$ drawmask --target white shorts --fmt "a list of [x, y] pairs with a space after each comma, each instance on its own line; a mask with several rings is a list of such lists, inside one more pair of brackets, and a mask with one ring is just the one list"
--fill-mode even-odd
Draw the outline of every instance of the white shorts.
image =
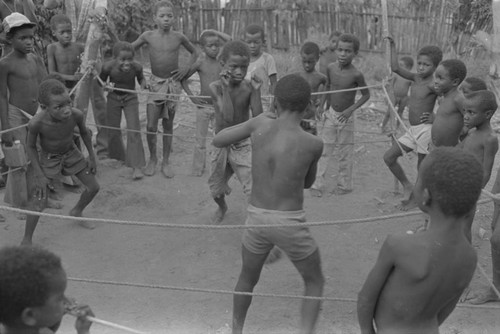
[[422, 124], [409, 127], [408, 132], [401, 136], [398, 140], [401, 144], [420, 154], [428, 154], [428, 150], [429, 144], [431, 140], [431, 130], [432, 124]]

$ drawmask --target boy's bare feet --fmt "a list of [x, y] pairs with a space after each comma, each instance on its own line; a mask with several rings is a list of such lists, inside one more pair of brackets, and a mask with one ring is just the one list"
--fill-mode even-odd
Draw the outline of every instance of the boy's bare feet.
[[132, 179], [134, 180], [138, 180], [143, 178], [144, 174], [142, 172], [139, 168], [134, 168], [133, 171]]
[[211, 222], [212, 224], [216, 225], [220, 224], [223, 220], [228, 209], [227, 205], [222, 207], [218, 207], [214, 213], [212, 217]]
[[484, 288], [467, 299], [468, 303], [476, 305], [483, 304], [489, 302], [500, 301], [500, 299], [496, 294], [494, 290], [490, 287], [486, 288]]
[[319, 189], [315, 189], [311, 188], [310, 191], [311, 196], [316, 197], [322, 197], [323, 194], [321, 190]]
[[162, 173], [164, 177], [168, 178], [172, 178], [174, 177], [174, 173], [172, 168], [170, 164], [164, 163], [162, 163], [161, 170]]
[[157, 161], [152, 159], [150, 159], [145, 169], [144, 170], [144, 175], [149, 176], [151, 176], [155, 174]]
[[402, 200], [400, 204], [396, 205], [397, 208], [402, 211], [408, 211], [413, 209], [417, 207], [418, 206], [414, 199], [412, 198], [406, 201], [404, 200]]
[[5, 222], [6, 220], [6, 218], [4, 216], [0, 214], [0, 222]]
[[[78, 221], [78, 224], [83, 227], [87, 229], [93, 229], [96, 227], [95, 223], [90, 221], [82, 220], [83, 221]], [[82, 212], [76, 209], [72, 209], [69, 213], [70, 216], [77, 217], [82, 217]]]

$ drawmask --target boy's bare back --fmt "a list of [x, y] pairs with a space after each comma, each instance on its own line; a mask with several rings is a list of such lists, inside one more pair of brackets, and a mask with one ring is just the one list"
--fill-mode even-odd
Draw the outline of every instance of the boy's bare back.
[[385, 270], [391, 271], [388, 276], [377, 300], [377, 306], [374, 319], [377, 325], [378, 333], [409, 333], [418, 328], [420, 333], [438, 333], [438, 327], [451, 311], [450, 302], [454, 306], [471, 279], [476, 265], [477, 259], [474, 249], [467, 241], [462, 233], [448, 234], [435, 234], [429, 230], [415, 235], [407, 236], [393, 236], [388, 238], [382, 248], [379, 260], [383, 257]]
[[168, 78], [173, 75], [173, 71], [178, 70], [179, 66], [179, 54], [180, 46], [182, 45], [187, 48], [186, 45], [191, 45], [186, 36], [181, 33], [174, 31], [164, 32], [157, 30], [143, 32], [136, 41], [132, 43], [136, 49], [143, 45], [147, 44], [149, 47], [148, 49], [151, 66], [151, 70], [154, 75], [163, 78]]
[[257, 207], [273, 210], [288, 211], [301, 210], [303, 205], [303, 189], [311, 186], [314, 181], [316, 172], [316, 164], [321, 156], [323, 144], [321, 139], [302, 130], [298, 124], [292, 128], [279, 119], [273, 119], [261, 114], [258, 125], [252, 134], [252, 178], [253, 182], [250, 203]]

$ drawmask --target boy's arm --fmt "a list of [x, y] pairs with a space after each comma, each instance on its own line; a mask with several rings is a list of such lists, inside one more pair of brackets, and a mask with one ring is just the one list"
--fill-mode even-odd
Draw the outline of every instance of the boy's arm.
[[224, 128], [227, 123], [232, 123], [234, 115], [234, 107], [230, 95], [229, 90], [229, 78], [230, 74], [226, 71], [222, 71], [220, 75], [220, 80], [212, 83], [209, 85], [211, 93], [212, 101], [214, 106], [215, 112], [215, 133], [217, 133]]
[[[0, 61], [0, 122], [2, 130], [6, 130], [11, 128], [9, 120], [8, 99], [8, 89], [7, 82], [8, 78], [9, 68], [8, 63]], [[14, 140], [12, 132], [4, 132], [1, 137], [4, 145], [11, 146]]]
[[138, 67], [137, 68], [136, 77], [137, 81], [139, 84], [141, 89], [146, 89], [150, 88], [147, 86], [149, 86], [143, 72], [143, 68], [141, 64], [137, 63]]
[[376, 263], [369, 274], [361, 290], [358, 295], [357, 308], [358, 320], [362, 334], [375, 334], [375, 330], [373, 325], [373, 321], [377, 303], [381, 292], [389, 276], [395, 265], [395, 261], [394, 256], [395, 252], [393, 249], [392, 238], [389, 236], [384, 243], [381, 249]]
[[212, 142], [214, 146], [219, 148], [228, 146], [232, 144], [236, 143], [250, 137], [258, 122], [258, 118], [252, 118], [247, 121], [224, 129], [217, 133]]
[[40, 122], [37, 117], [32, 118], [28, 125], [27, 152], [28, 156], [34, 172], [34, 182], [35, 194], [32, 195], [36, 196], [39, 200], [45, 199], [47, 195], [47, 186], [49, 182], [44, 173], [40, 165], [38, 152], [37, 147], [37, 139], [39, 134], [40, 126]]
[[[354, 111], [360, 107], [369, 100], [370, 96], [370, 93], [368, 88], [364, 88], [360, 90], [360, 91], [362, 95], [360, 99], [358, 100], [352, 105], [341, 113], [338, 119], [341, 122], [346, 122], [351, 116]], [[359, 72], [357, 76], [357, 80], [356, 81], [357, 87], [367, 87], [363, 74]]]
[[135, 50], [139, 49], [142, 46], [148, 43], [146, 37], [145, 39], [145, 34], [148, 32], [145, 32], [141, 34], [135, 41], [131, 43]]
[[229, 35], [223, 32], [213, 29], [206, 29], [201, 32], [200, 36], [204, 34], [206, 32], [212, 32], [218, 35], [219, 38], [225, 43], [233, 39], [232, 38], [230, 35]]
[[276, 85], [277, 81], [277, 69], [275, 60], [273, 56], [269, 55], [268, 63], [267, 67], [267, 71], [270, 83], [269, 92], [270, 94], [274, 94], [274, 89]]
[[391, 70], [402, 77], [408, 80], [415, 81], [416, 74], [409, 71], [405, 69], [400, 67], [395, 48], [395, 43], [392, 37], [386, 36], [388, 37], [384, 37], [389, 41], [390, 45], [391, 63]]
[[[328, 99], [329, 95], [330, 94], [322, 94], [321, 97], [320, 107], [323, 108], [323, 111], [328, 110], [330, 106], [330, 100]], [[330, 81], [331, 83], [330, 78], [329, 64], [327, 67], [326, 76], [325, 87], [325, 91], [329, 91], [331, 88]], [[325, 104], [326, 102], [326, 106]]]
[[491, 176], [491, 173], [494, 162], [495, 157], [499, 147], [498, 140], [496, 136], [492, 136], [487, 139], [484, 149], [483, 166], [483, 180], [482, 187], [484, 188], [488, 182]]
[[250, 107], [252, 111], [252, 116], [255, 117], [261, 114], [263, 111], [261, 96], [261, 92], [260, 88], [262, 84], [262, 82], [259, 77], [255, 74], [253, 74], [251, 78], [251, 90], [250, 103]]
[[90, 173], [95, 174], [96, 172], [96, 160], [95, 155], [93, 149], [91, 136], [85, 124], [83, 114], [79, 109], [73, 109], [73, 117], [75, 117], [75, 120], [79, 129], [80, 135], [89, 154], [89, 169]]
[[172, 71], [172, 79], [175, 80], [180, 80], [184, 79], [184, 78], [189, 71], [190, 67], [195, 63], [198, 58], [198, 52], [197, 50], [192, 43], [188, 40], [186, 36], [182, 35], [181, 36], [181, 45], [183, 45], [186, 50], [191, 53], [191, 55], [189, 60], [188, 67], [182, 69], [180, 68], [176, 70]]
[[304, 185], [304, 189], [309, 189], [314, 183], [316, 178], [317, 170], [317, 166], [318, 162], [321, 157], [323, 150], [323, 143], [324, 142], [320, 141], [320, 145], [318, 145], [318, 147], [315, 158], [311, 164], [305, 178]]
[[187, 81], [195, 72], [199, 71], [199, 68], [201, 61], [200, 59], [201, 55], [197, 60], [190, 68], [188, 72], [185, 77], [181, 80], [181, 85], [188, 96], [192, 102], [196, 105], [205, 105], [209, 103], [206, 100], [196, 97], [194, 93], [191, 90], [189, 86]]

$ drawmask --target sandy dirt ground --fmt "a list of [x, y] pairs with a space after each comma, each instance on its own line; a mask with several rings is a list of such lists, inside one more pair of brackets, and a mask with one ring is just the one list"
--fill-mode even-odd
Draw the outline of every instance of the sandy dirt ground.
[[[72, 221], [42, 218], [33, 242], [60, 254], [69, 277], [185, 287], [230, 290], [234, 288], [240, 269], [241, 230], [170, 229], [161, 227], [125, 226], [101, 223], [93, 230], [85, 230]], [[97, 176], [102, 190], [84, 213], [87, 217], [107, 218], [188, 225], [207, 224], [216, 206], [212, 201], [207, 186], [208, 172], [201, 177], [190, 176], [194, 137], [195, 106], [184, 100], [176, 118], [178, 126], [174, 133], [185, 137], [175, 137], [172, 161], [176, 174], [173, 179], [166, 179], [159, 173], [136, 182], [131, 180], [131, 170], [116, 161], [106, 160], [99, 163]], [[95, 284], [69, 281], [67, 295], [91, 306], [98, 317], [138, 329], [155, 333], [226, 333], [231, 320], [232, 300], [231, 295], [199, 293]], [[344, 219], [372, 217], [400, 212], [395, 208], [401, 195], [394, 194], [394, 181], [382, 159], [383, 152], [389, 147], [386, 136], [380, 135], [378, 126], [383, 116], [380, 112], [365, 110], [357, 112], [354, 181], [354, 193], [342, 196], [332, 195], [313, 199], [306, 190], [305, 207], [309, 221], [331, 221]], [[326, 282], [324, 295], [330, 297], [355, 298], [375, 260], [382, 243], [388, 234], [400, 234], [421, 224], [422, 216], [414, 216], [364, 224], [318, 227], [311, 228], [319, 245]], [[300, 300], [290, 299], [255, 297], [249, 311], [246, 324], [246, 333], [294, 333], [299, 319]], [[441, 328], [441, 333], [498, 333], [500, 326], [500, 309], [457, 308]], [[287, 258], [265, 267], [255, 292], [301, 295], [303, 288], [301, 278]], [[358, 334], [355, 303], [326, 301], [323, 305], [316, 333]], [[479, 205], [474, 230], [474, 242], [479, 254], [479, 263], [491, 276], [491, 259], [488, 239], [492, 204]], [[222, 225], [244, 225], [246, 204], [240, 184], [232, 179], [233, 192], [228, 198], [229, 211]], [[7, 221], [0, 224], [0, 245], [14, 245], [21, 241], [24, 224], [14, 213], [5, 213]], [[62, 191], [64, 209], [46, 211], [66, 215], [77, 200], [78, 194]], [[416, 175], [416, 157], [410, 155], [410, 160], [401, 160], [413, 181]], [[74, 320], [68, 316], [63, 323], [60, 333], [72, 333]], [[473, 289], [488, 284], [478, 271], [472, 282]], [[95, 324], [92, 333], [124, 333]], [[332, 161], [329, 177], [336, 174], [336, 164]], [[486, 231], [482, 238], [478, 237], [479, 226]], [[329, 185], [333, 187], [333, 179], [329, 178]], [[146, 118], [141, 108], [141, 119]]]

